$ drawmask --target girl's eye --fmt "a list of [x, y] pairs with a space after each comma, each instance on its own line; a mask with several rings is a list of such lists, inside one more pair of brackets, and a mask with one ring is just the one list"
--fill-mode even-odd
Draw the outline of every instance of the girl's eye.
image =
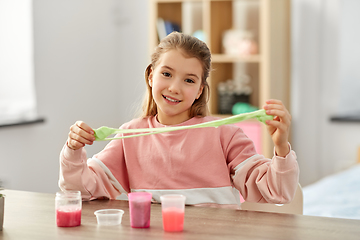
[[171, 75], [171, 74], [167, 72], [163, 72], [162, 75], [166, 77], [170, 77]]
[[196, 83], [191, 79], [186, 79], [185, 81], [189, 83]]

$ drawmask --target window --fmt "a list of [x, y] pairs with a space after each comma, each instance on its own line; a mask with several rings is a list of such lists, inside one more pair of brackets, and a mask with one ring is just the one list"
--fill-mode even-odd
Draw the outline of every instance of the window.
[[22, 121], [31, 121], [37, 118], [34, 78], [33, 43], [32, 0], [1, 0], [0, 3], [0, 125], [18, 123]]

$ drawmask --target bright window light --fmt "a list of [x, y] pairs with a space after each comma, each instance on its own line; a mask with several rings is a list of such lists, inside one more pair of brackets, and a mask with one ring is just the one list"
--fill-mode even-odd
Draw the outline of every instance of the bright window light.
[[34, 80], [33, 42], [32, 0], [0, 0], [0, 124], [16, 123], [21, 121], [32, 120], [36, 118], [36, 104]]

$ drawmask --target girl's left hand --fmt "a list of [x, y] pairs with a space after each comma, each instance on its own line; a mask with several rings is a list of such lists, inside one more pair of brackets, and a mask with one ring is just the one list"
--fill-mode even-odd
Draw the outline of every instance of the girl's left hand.
[[275, 119], [266, 121], [267, 127], [275, 146], [275, 151], [278, 156], [285, 157], [289, 153], [290, 149], [289, 150], [288, 140], [291, 122], [291, 115], [283, 104], [280, 100], [271, 99], [266, 101], [266, 105], [263, 107], [268, 115], [273, 115]]

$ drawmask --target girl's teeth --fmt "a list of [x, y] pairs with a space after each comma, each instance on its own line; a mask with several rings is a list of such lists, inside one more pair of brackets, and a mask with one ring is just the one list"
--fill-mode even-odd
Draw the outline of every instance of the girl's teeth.
[[180, 102], [180, 101], [168, 98], [169, 97], [165, 97], [166, 99], [172, 102]]

